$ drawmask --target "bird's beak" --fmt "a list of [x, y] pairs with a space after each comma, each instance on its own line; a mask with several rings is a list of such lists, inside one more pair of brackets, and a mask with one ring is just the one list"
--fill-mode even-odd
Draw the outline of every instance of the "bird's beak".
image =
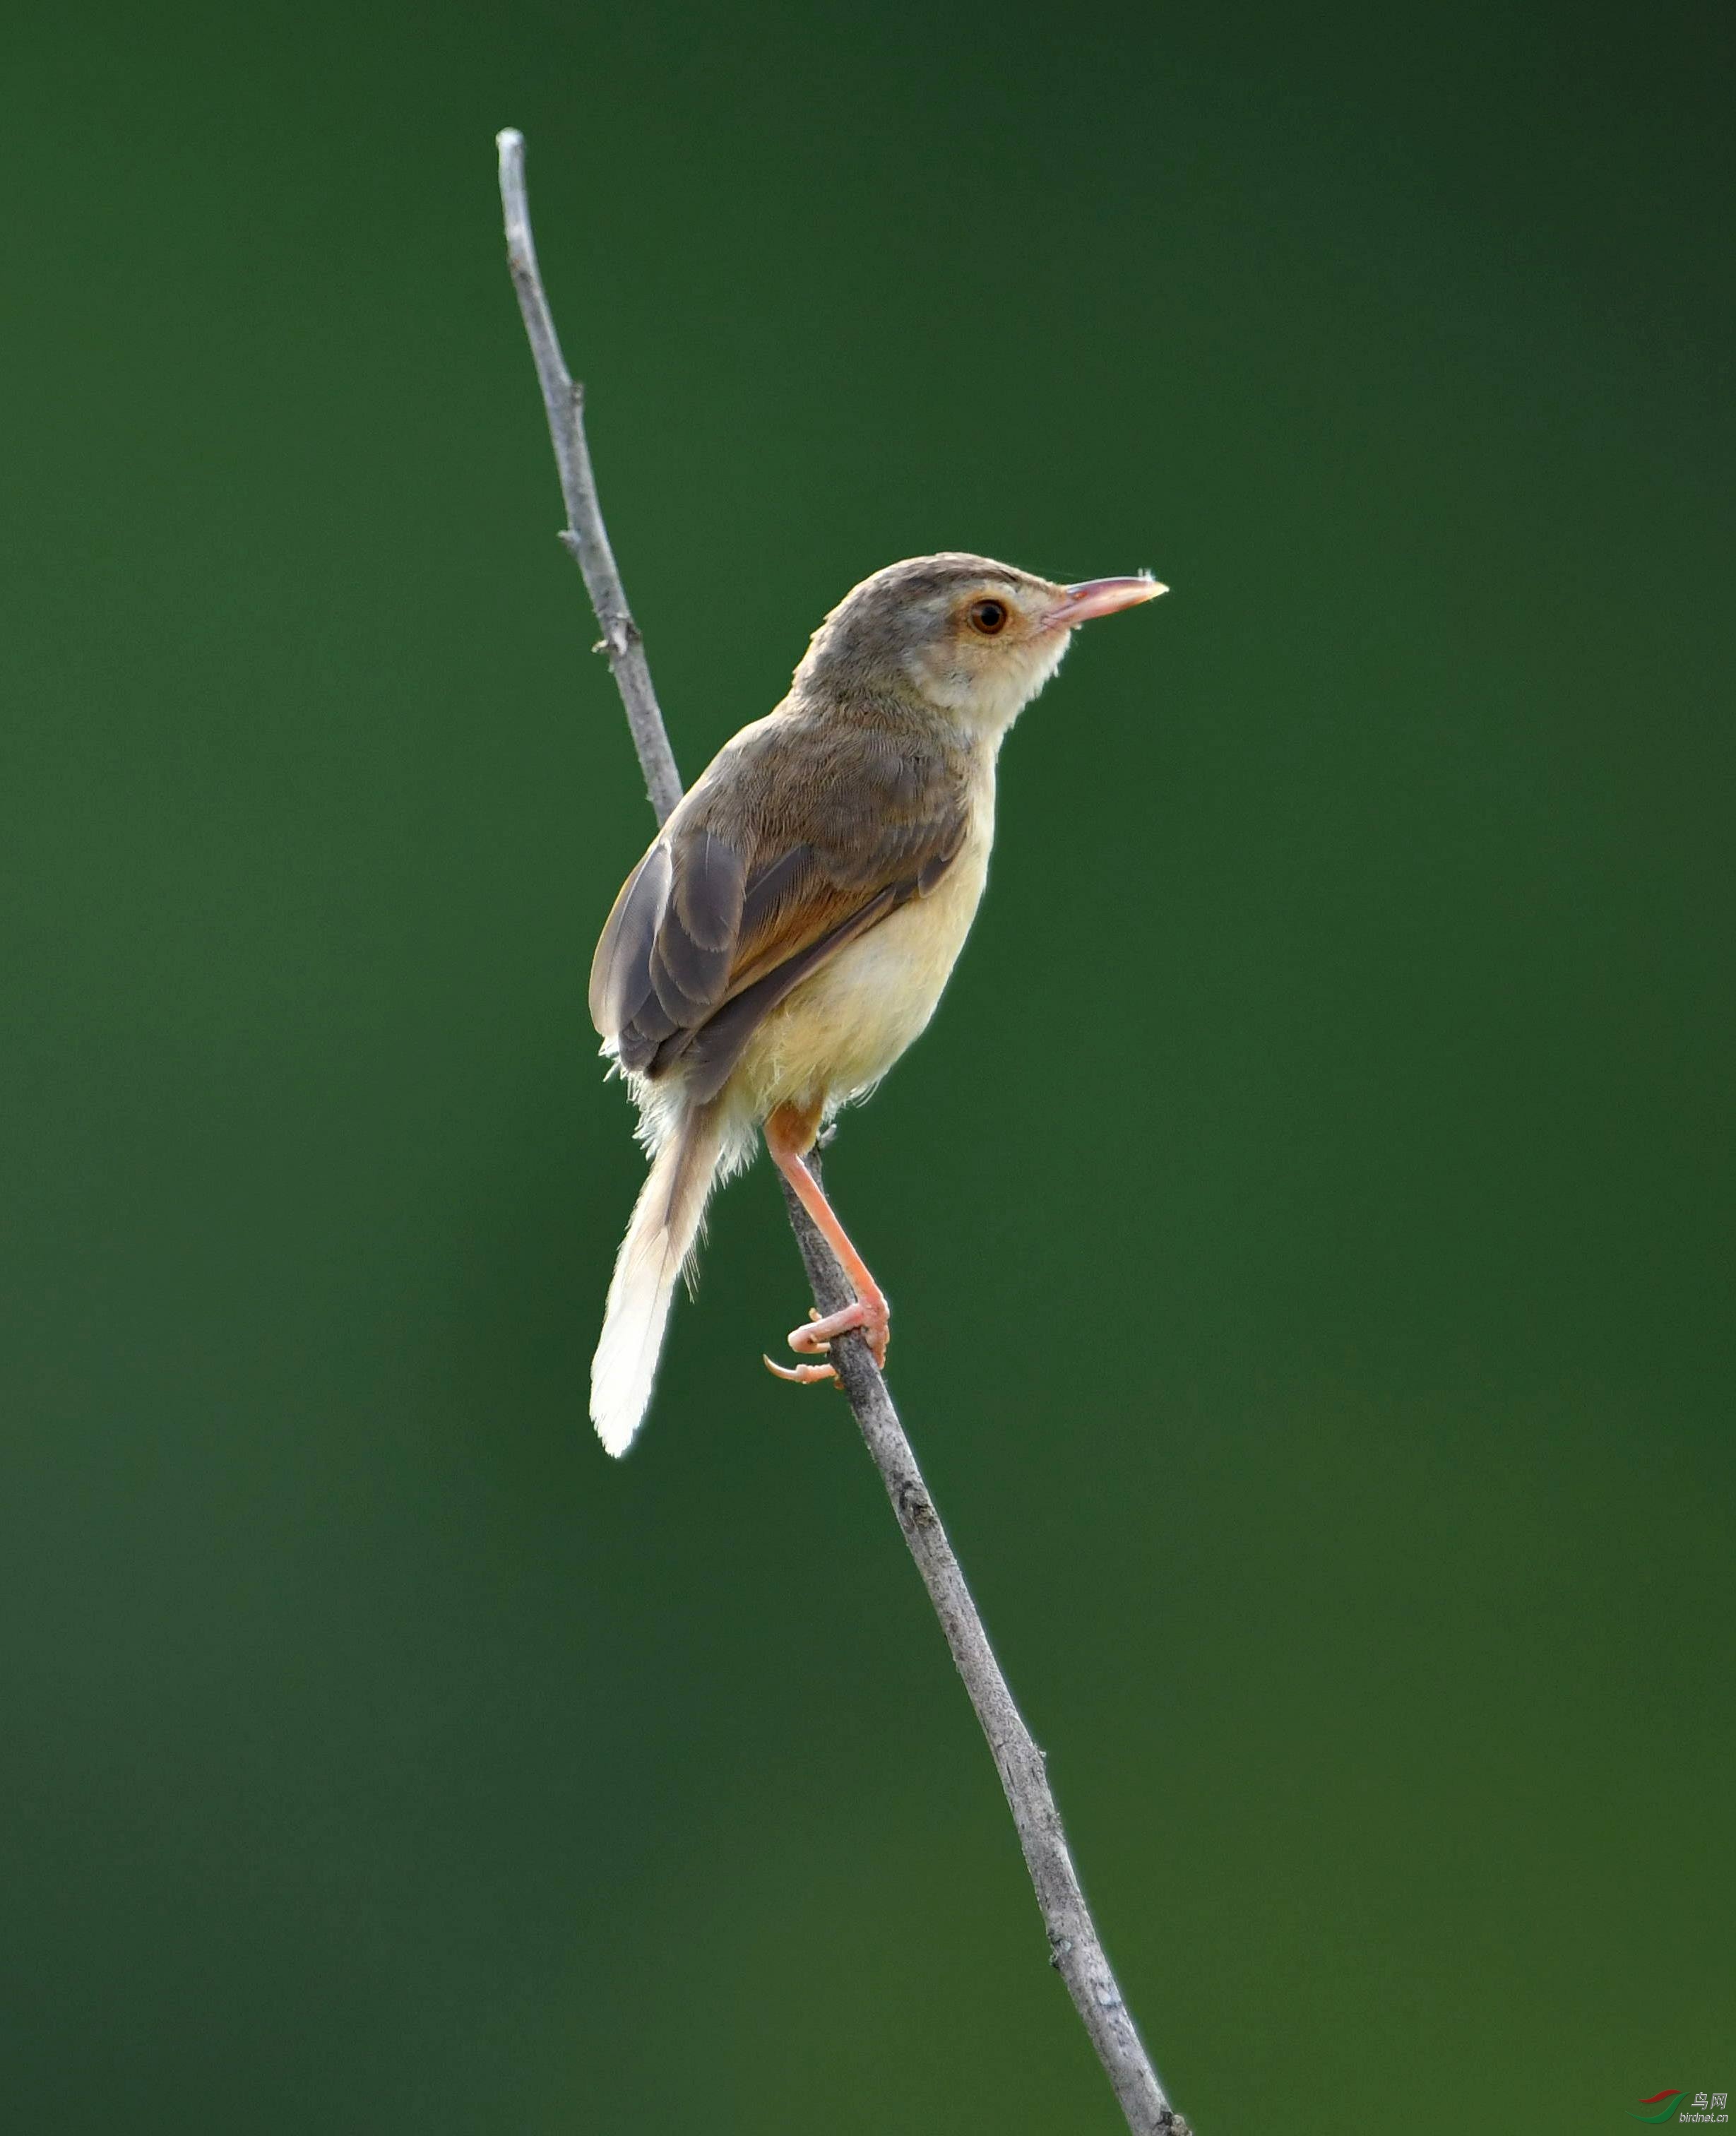
[[1081, 623], [1151, 600], [1166, 592], [1168, 588], [1147, 575], [1106, 578], [1075, 584], [1064, 589], [1064, 600], [1050, 614], [1045, 628], [1069, 630]]

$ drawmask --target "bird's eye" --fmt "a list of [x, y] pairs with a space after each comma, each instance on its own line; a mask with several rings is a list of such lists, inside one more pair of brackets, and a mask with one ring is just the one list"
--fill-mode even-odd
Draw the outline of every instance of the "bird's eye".
[[984, 599], [973, 603], [968, 612], [968, 619], [973, 628], [982, 634], [992, 636], [1000, 633], [1008, 622], [1008, 610], [1002, 602], [992, 599]]

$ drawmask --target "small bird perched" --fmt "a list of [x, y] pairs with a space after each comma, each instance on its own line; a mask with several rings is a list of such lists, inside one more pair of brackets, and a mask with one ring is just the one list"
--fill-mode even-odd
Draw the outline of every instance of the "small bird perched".
[[[1166, 590], [1146, 575], [1061, 585], [978, 556], [945, 553], [892, 564], [856, 585], [816, 631], [783, 703], [728, 742], [671, 815], [617, 898], [597, 947], [589, 988], [591, 1016], [640, 1109], [639, 1135], [653, 1160], [617, 1260], [592, 1374], [591, 1415], [607, 1451], [624, 1454], [647, 1408], [676, 1280], [694, 1250], [711, 1188], [749, 1163], [762, 1127], [769, 1153], [841, 1261], [857, 1302], [788, 1336], [797, 1353], [823, 1356], [831, 1337], [858, 1328], [883, 1364], [890, 1326], [888, 1304], [804, 1159], [838, 1108], [869, 1093], [929, 1022], [982, 898], [993, 834], [996, 760], [1007, 728], [1056, 670], [1077, 624], [1152, 599]], [[771, 1370], [798, 1383], [833, 1377], [830, 1364], [811, 1362]]]

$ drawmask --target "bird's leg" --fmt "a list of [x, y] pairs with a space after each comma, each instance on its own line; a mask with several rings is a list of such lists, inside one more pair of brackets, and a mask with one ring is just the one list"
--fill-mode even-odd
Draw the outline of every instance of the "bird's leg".
[[[787, 1105], [778, 1108], [765, 1122], [765, 1141], [773, 1160], [836, 1255], [856, 1293], [856, 1302], [823, 1318], [817, 1316], [789, 1333], [789, 1346], [798, 1352], [824, 1352], [832, 1336], [861, 1330], [878, 1366], [883, 1367], [890, 1338], [890, 1305], [805, 1160], [815, 1141], [818, 1111]], [[778, 1376], [802, 1384], [836, 1377], [831, 1364], [803, 1363], [790, 1368], [774, 1365], [768, 1359], [769, 1367]]]

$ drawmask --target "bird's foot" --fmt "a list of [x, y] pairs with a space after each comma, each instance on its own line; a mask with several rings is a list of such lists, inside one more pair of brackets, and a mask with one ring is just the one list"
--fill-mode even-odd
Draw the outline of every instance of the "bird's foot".
[[[837, 1313], [822, 1318], [816, 1309], [811, 1310], [808, 1323], [791, 1332], [788, 1339], [791, 1348], [799, 1353], [827, 1353], [832, 1337], [852, 1332], [861, 1332], [877, 1367], [883, 1369], [890, 1342], [890, 1306], [878, 1294], [871, 1301], [856, 1300]], [[764, 1360], [773, 1374], [796, 1384], [808, 1384], [837, 1377], [832, 1365], [808, 1362], [782, 1367], [768, 1358]]]
[[861, 1332], [877, 1366], [883, 1369], [890, 1341], [890, 1306], [878, 1294], [866, 1300], [859, 1299], [841, 1310], [822, 1318], [816, 1311], [811, 1312], [808, 1323], [791, 1332], [788, 1340], [792, 1349], [799, 1352], [826, 1352], [833, 1337], [852, 1332]]

